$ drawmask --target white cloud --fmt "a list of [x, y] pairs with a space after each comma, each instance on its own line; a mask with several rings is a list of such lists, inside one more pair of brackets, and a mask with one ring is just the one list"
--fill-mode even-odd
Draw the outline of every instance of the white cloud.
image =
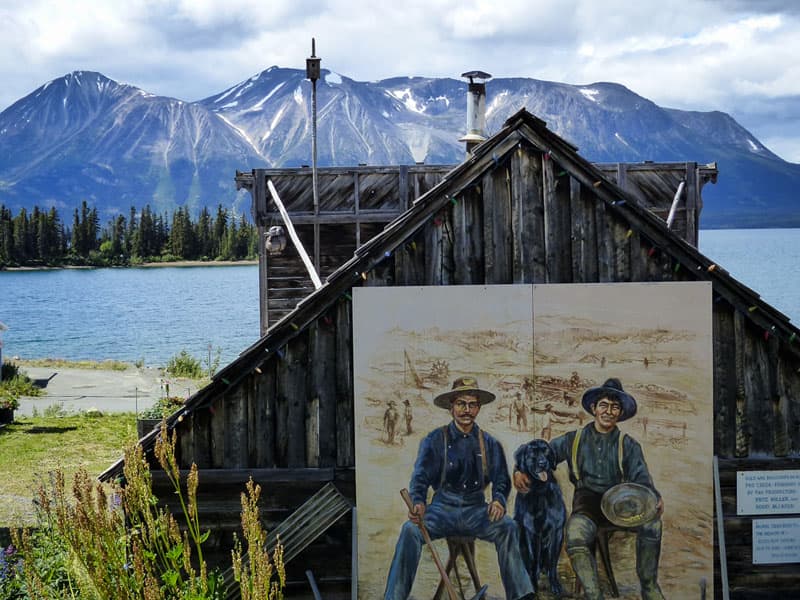
[[314, 36], [323, 67], [361, 81], [408, 75], [458, 77], [463, 70], [480, 69], [499, 77], [520, 76], [583, 84], [613, 80], [662, 105], [688, 109], [727, 111], [735, 117], [745, 103], [752, 123], [758, 123], [757, 114], [768, 115], [770, 102], [800, 94], [800, 70], [795, 57], [800, 54], [800, 9], [787, 1], [701, 0], [688, 7], [683, 1], [569, 0], [558, 2], [507, 0], [500, 11], [492, 0], [410, 0], [385, 4], [363, 0], [237, 0], [30, 0], [24, 3], [0, 0], [0, 110], [49, 80], [74, 70], [93, 70], [154, 93], [190, 100], [211, 96], [272, 65], [303, 69]]

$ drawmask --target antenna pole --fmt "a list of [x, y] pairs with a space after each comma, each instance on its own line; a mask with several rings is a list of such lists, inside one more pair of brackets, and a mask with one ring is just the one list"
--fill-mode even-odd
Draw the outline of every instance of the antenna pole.
[[318, 272], [320, 268], [320, 225], [318, 220], [319, 210], [318, 180], [317, 167], [317, 88], [316, 83], [319, 78], [321, 73], [320, 66], [321, 59], [315, 56], [315, 39], [312, 37], [312, 51], [311, 55], [306, 62], [307, 78], [311, 80], [312, 86], [312, 182], [314, 221], [314, 264]]
[[319, 210], [319, 204], [317, 178], [317, 99], [316, 84], [320, 74], [320, 64], [321, 60], [315, 56], [315, 39], [312, 37], [312, 51], [311, 56], [307, 60], [307, 78], [312, 82], [312, 186], [313, 192], [314, 214], [318, 214]]

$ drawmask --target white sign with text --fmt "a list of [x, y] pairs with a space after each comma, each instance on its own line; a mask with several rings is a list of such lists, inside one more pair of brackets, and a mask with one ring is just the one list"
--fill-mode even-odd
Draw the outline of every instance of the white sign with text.
[[800, 514], [800, 470], [780, 470], [776, 471], [737, 471], [737, 515], [753, 515]]
[[800, 518], [778, 518], [774, 519], [753, 519], [752, 524], [752, 544], [753, 564], [773, 564], [800, 563]]

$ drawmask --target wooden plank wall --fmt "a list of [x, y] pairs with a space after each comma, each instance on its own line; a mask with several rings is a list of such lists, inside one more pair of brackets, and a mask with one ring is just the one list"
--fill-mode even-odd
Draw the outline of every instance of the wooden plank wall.
[[[353, 256], [355, 250], [381, 230], [384, 226], [407, 209], [414, 200], [435, 186], [451, 168], [447, 167], [413, 166], [415, 167], [336, 168], [320, 169], [318, 176], [319, 211], [314, 213], [311, 171], [293, 169], [255, 170], [253, 180], [256, 220], [264, 232], [272, 225], [282, 225], [282, 219], [272, 206], [272, 212], [267, 210], [266, 179], [272, 181], [282, 201], [290, 212], [299, 238], [309, 256], [317, 260], [319, 276], [323, 280]], [[278, 256], [261, 255], [260, 261], [261, 333], [287, 314], [315, 288], [297, 249], [289, 242], [284, 252]]]
[[[465, 187], [369, 273], [357, 285], [437, 285], [627, 281], [679, 281], [695, 279], [696, 275], [673, 260], [665, 248], [659, 248], [645, 235], [633, 232], [614, 206], [599, 200], [595, 186], [582, 184], [547, 155], [522, 144], [500, 161], [491, 162], [474, 184]], [[202, 467], [240, 470], [267, 468], [339, 468], [347, 472], [355, 467], [354, 440], [351, 303], [346, 294], [321, 310], [319, 318], [282, 348], [275, 349], [268, 361], [214, 403], [211, 411], [198, 410], [178, 426], [181, 433], [181, 461], [186, 468], [194, 460]], [[790, 464], [780, 456], [797, 456], [800, 449], [800, 382], [796, 352], [752, 324], [746, 313], [715, 292], [713, 311], [714, 343], [714, 449], [721, 458], [725, 495], [725, 529], [730, 541], [727, 558], [736, 568], [728, 570], [732, 587], [743, 598], [757, 590], [779, 590], [800, 585], [800, 578], [786, 569], [754, 568], [747, 563], [749, 543], [746, 523], [736, 517], [730, 486], [737, 469]], [[434, 181], [413, 180], [414, 197]], [[316, 572], [322, 565], [307, 564]]]

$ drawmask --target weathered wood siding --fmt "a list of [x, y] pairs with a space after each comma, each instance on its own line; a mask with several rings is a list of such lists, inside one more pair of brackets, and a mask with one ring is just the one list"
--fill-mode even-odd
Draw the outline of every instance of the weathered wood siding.
[[[453, 166], [435, 166], [416, 165], [395, 167], [318, 168], [318, 207], [315, 212], [311, 169], [257, 169], [249, 173], [237, 173], [237, 184], [250, 190], [254, 198], [253, 207], [262, 242], [270, 226], [284, 224], [267, 190], [267, 179], [272, 182], [288, 211], [303, 246], [315, 265], [322, 281], [351, 258], [358, 247], [381, 231], [383, 227], [407, 209], [413, 201], [431, 189], [451, 170]], [[269, 256], [261, 248], [260, 265], [261, 333], [288, 313], [315, 288], [297, 249], [290, 241], [282, 255]]]
[[[784, 316], [760, 302], [755, 294], [731, 278], [682, 239], [627, 205], [632, 197], [620, 198], [615, 188], [602, 180], [602, 175], [565, 151], [551, 154], [530, 143], [523, 143], [512, 133], [497, 145], [491, 160], [466, 164], [458, 179], [443, 182], [441, 196], [429, 200], [431, 212], [410, 211], [369, 244], [357, 250], [355, 259], [340, 269], [327, 288], [298, 305], [289, 324], [283, 323], [213, 383], [218, 392], [175, 425], [181, 437], [181, 464], [187, 469], [191, 462], [241, 475], [229, 477], [229, 485], [243, 484], [252, 469], [327, 468], [333, 481], [352, 481], [354, 442], [351, 287], [363, 285], [434, 285], [712, 280], [714, 284], [714, 450], [722, 460], [722, 478], [726, 487], [724, 514], [732, 598], [750, 598], [757, 592], [800, 589], [800, 575], [788, 568], [755, 567], [746, 562], [750, 545], [748, 520], [737, 518], [729, 487], [737, 469], [781, 467], [795, 462], [800, 450], [800, 386], [798, 341]], [[266, 491], [299, 502], [302, 488], [297, 482], [270, 483]], [[349, 570], [312, 561], [305, 566], [333, 579], [349, 576]], [[339, 552], [349, 552], [349, 532], [323, 541]], [[226, 507], [219, 518], [220, 538], [226, 540], [234, 524]], [[614, 176], [635, 180], [638, 170], [622, 168]], [[387, 207], [387, 193], [374, 192], [376, 206]], [[388, 189], [381, 178], [372, 186], [358, 185], [358, 190]], [[433, 182], [416, 179], [414, 191], [412, 198]], [[690, 164], [681, 172], [689, 180], [697, 167]], [[219, 495], [211, 492], [208, 505], [214, 507]]]

